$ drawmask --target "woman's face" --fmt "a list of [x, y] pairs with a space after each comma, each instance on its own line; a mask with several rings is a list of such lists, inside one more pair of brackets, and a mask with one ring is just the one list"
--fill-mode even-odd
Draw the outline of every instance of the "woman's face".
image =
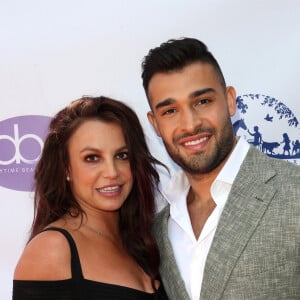
[[128, 156], [128, 150], [121, 127], [117, 124], [113, 123], [108, 123], [97, 120], [89, 120], [82, 123], [73, 134], [69, 140], [68, 149], [70, 163], [68, 173], [70, 180], [71, 189], [77, 201], [85, 212], [99, 210], [107, 212], [117, 211], [122, 206], [131, 190], [133, 183], [133, 179]]

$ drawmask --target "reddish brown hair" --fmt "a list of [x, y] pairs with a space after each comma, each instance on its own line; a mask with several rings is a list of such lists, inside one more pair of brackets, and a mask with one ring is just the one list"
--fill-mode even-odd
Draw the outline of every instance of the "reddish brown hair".
[[31, 239], [49, 224], [72, 210], [72, 214], [78, 216], [84, 213], [71, 192], [69, 184], [66, 180], [66, 171], [69, 165], [68, 142], [71, 136], [80, 125], [87, 120], [96, 119], [106, 122], [116, 123], [120, 125], [123, 131], [129, 155], [130, 164], [134, 180], [132, 190], [120, 210], [120, 230], [123, 243], [129, 253], [154, 280], [158, 277], [159, 256], [158, 249], [151, 232], [155, 210], [154, 193], [159, 180], [159, 176], [154, 165], [161, 163], [152, 156], [149, 152], [141, 125], [134, 111], [122, 102], [102, 96], [100, 97], [84, 97], [73, 102], [57, 114], [50, 123], [49, 132], [46, 138], [41, 158], [36, 168], [35, 175], [35, 213], [30, 238]]

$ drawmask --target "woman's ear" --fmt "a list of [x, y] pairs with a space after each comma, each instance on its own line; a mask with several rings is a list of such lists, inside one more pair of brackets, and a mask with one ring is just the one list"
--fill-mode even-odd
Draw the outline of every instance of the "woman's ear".
[[71, 180], [70, 175], [70, 173], [68, 169], [66, 172], [66, 180], [69, 182]]

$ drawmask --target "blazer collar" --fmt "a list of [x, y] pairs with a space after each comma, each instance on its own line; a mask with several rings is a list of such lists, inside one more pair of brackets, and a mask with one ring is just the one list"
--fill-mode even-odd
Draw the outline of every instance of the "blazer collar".
[[276, 191], [276, 187], [267, 182], [277, 174], [272, 167], [269, 158], [256, 149], [251, 147], [234, 182], [230, 193], [219, 222], [212, 245], [207, 258], [201, 292], [201, 299], [220, 299], [226, 286], [226, 284], [235, 265], [247, 243], [258, 225]]

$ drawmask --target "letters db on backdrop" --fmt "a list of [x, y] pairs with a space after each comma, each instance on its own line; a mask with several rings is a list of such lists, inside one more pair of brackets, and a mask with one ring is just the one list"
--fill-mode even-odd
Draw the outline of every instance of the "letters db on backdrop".
[[0, 121], [0, 186], [10, 189], [20, 191], [32, 191], [33, 187], [33, 179], [35, 167], [40, 157], [43, 148], [45, 136], [46, 136], [51, 118], [46, 116], [32, 115], [28, 115], [26, 116], [19, 116]]

